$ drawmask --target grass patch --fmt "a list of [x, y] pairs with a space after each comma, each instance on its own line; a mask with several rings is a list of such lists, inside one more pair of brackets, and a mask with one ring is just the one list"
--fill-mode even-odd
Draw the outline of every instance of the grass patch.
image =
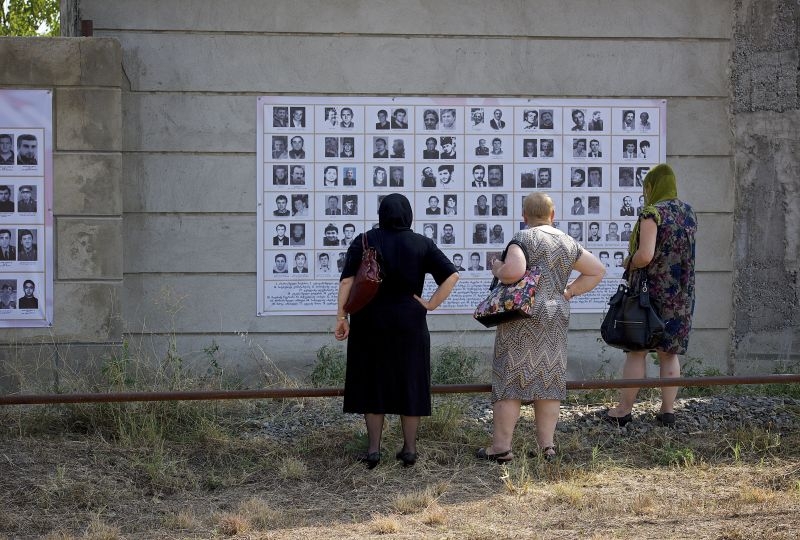
[[434, 350], [432, 365], [432, 384], [468, 384], [476, 381], [476, 368], [482, 358], [479, 354], [459, 344], [448, 344]]
[[344, 385], [346, 369], [346, 354], [344, 348], [338, 345], [328, 344], [320, 348], [317, 352], [316, 360], [309, 376], [309, 382], [315, 387], [340, 387]]
[[401, 529], [400, 524], [396, 517], [388, 516], [374, 516], [370, 524], [370, 530], [372, 533], [381, 535], [398, 533]]

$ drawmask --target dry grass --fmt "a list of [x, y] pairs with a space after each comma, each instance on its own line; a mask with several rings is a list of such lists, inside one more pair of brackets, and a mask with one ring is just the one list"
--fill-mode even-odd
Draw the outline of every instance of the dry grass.
[[[488, 433], [464, 415], [464, 404], [456, 399], [423, 429], [418, 443], [421, 456], [415, 467], [405, 469], [392, 455], [402, 443], [397, 418], [390, 418], [383, 436], [384, 459], [374, 471], [367, 471], [351, 457], [365, 445], [360, 420], [296, 433], [292, 438], [277, 439], [238, 423], [207, 426], [203, 431], [211, 436], [190, 440], [147, 437], [138, 444], [105, 439], [101, 434], [60, 430], [19, 431], [27, 422], [18, 418], [7, 420], [0, 409], [0, 425], [16, 427], [0, 435], [0, 469], [4, 488], [0, 493], [0, 538], [41, 537], [64, 540], [74, 538], [190, 539], [216, 537], [329, 540], [370, 537], [471, 539], [526, 538], [549, 540], [573, 538], [616, 539], [620, 538], [787, 539], [800, 536], [800, 526], [793, 517], [800, 512], [800, 433], [793, 431], [778, 435], [756, 426], [731, 431], [685, 435], [660, 429], [642, 436], [623, 436], [608, 429], [559, 435], [560, 459], [550, 463], [525, 456], [535, 431], [529, 419], [522, 419], [515, 438], [515, 461], [505, 466], [476, 461], [471, 453], [486, 442]], [[277, 420], [329, 402], [312, 399], [264, 405], [263, 413]]]
[[372, 533], [380, 535], [391, 534], [399, 532], [401, 528], [399, 521], [394, 517], [390, 516], [373, 516], [369, 529]]

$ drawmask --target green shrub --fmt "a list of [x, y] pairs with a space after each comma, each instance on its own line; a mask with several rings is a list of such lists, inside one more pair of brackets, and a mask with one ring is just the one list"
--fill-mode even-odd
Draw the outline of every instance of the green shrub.
[[432, 366], [432, 380], [433, 384], [466, 384], [474, 382], [476, 378], [476, 367], [480, 359], [480, 355], [476, 352], [470, 351], [461, 345], [455, 344], [451, 344], [440, 347], [437, 351], [438, 355], [433, 359]]
[[314, 387], [330, 387], [343, 386], [345, 380], [346, 364], [346, 355], [344, 349], [338, 346], [332, 345], [325, 345], [317, 351], [317, 357], [310, 375], [309, 380]]

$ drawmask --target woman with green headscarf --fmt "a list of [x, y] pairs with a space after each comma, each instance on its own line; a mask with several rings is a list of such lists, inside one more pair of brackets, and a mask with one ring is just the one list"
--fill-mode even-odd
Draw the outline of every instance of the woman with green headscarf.
[[[688, 346], [688, 337], [691, 330], [695, 296], [695, 235], [697, 227], [696, 216], [691, 206], [678, 199], [676, 179], [673, 170], [666, 164], [659, 164], [646, 175], [643, 186], [645, 205], [630, 237], [629, 248], [628, 271], [646, 267], [649, 292], [658, 307], [665, 326], [665, 337], [656, 348], [661, 378], [680, 377], [680, 365], [678, 355], [685, 354]], [[633, 419], [631, 413], [639, 388], [626, 388], [621, 390], [618, 405], [604, 412], [603, 420], [622, 427]], [[628, 351], [623, 371], [623, 378], [638, 379], [645, 377], [647, 350]], [[679, 387], [661, 387], [662, 397], [661, 409], [655, 420], [662, 425], [671, 426], [675, 424], [674, 403]]]

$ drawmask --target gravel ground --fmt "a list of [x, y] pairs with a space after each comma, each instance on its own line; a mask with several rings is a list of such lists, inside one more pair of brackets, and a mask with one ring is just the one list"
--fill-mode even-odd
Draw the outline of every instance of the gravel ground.
[[[722, 396], [715, 396], [677, 399], [675, 406], [677, 422], [674, 430], [690, 435], [704, 432], [725, 431], [755, 426], [781, 434], [800, 429], [800, 400], [786, 397], [746, 396]], [[315, 398], [287, 402], [268, 406], [268, 414], [258, 418], [252, 418], [246, 424], [251, 436], [294, 437], [306, 430], [332, 426], [358, 429], [363, 427], [363, 419], [358, 415], [341, 413], [341, 398]], [[642, 435], [659, 428], [655, 421], [655, 414], [659, 411], [660, 401], [638, 401], [633, 412], [634, 421], [621, 428], [611, 426], [601, 420], [600, 415], [607, 407], [598, 405], [562, 405], [557, 432], [568, 433], [595, 430], [599, 426], [620, 430], [623, 434]], [[487, 396], [462, 396], [466, 403], [466, 416], [485, 426], [491, 432], [492, 410]], [[533, 416], [533, 407], [523, 407], [523, 417], [529, 418]], [[434, 396], [434, 409], [438, 400], [449, 398]]]

